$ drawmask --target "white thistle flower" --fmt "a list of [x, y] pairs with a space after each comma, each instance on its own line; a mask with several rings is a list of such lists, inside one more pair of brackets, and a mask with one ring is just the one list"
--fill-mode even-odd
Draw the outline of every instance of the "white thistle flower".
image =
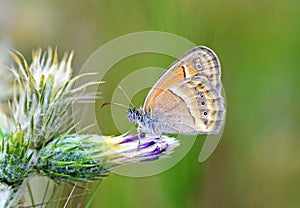
[[41, 49], [33, 53], [33, 60], [31, 65], [29, 66], [20, 52], [11, 53], [19, 68], [18, 71], [13, 70], [18, 88], [16, 93], [11, 104], [11, 114], [14, 125], [10, 127], [10, 131], [17, 128], [25, 131], [25, 138], [32, 141], [32, 145], [36, 148], [40, 148], [44, 144], [50, 141], [56, 137], [74, 128], [74, 124], [72, 124], [72, 116], [69, 111], [73, 102], [79, 101], [82, 88], [72, 89], [74, 82], [80, 77], [71, 78], [72, 74], [71, 62], [73, 57], [73, 52], [69, 55], [65, 54], [60, 62], [58, 62], [57, 50], [53, 53], [51, 49], [48, 49], [48, 53], [43, 55]]

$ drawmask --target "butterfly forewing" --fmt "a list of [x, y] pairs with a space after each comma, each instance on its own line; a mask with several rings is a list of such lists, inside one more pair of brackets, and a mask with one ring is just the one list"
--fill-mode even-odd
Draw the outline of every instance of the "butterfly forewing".
[[220, 64], [216, 55], [211, 49], [203, 46], [199, 46], [189, 51], [176, 61], [164, 72], [150, 91], [146, 98], [143, 109], [145, 113], [149, 113], [154, 120], [158, 122], [162, 132], [169, 133], [194, 134], [213, 134], [218, 133], [223, 124], [225, 113], [224, 99], [221, 94], [222, 85], [220, 80], [221, 74]]

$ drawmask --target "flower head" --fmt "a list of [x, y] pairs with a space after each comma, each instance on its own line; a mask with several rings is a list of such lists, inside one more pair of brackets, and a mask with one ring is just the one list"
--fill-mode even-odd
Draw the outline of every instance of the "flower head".
[[82, 88], [72, 89], [74, 82], [80, 77], [71, 78], [72, 72], [71, 63], [73, 56], [73, 52], [69, 55], [65, 54], [59, 63], [58, 60], [57, 50], [53, 51], [49, 49], [47, 54], [42, 54], [41, 50], [34, 51], [32, 64], [29, 66], [21, 53], [10, 53], [18, 65], [18, 70], [12, 70], [15, 75], [18, 88], [11, 105], [11, 113], [13, 124], [10, 128], [11, 132], [17, 127], [24, 131], [25, 135], [25, 139], [32, 141], [32, 146], [37, 149], [42, 147], [46, 143], [63, 134], [73, 129], [72, 117], [69, 111], [73, 103], [79, 99]]
[[179, 142], [173, 138], [163, 136], [162, 140], [152, 135], [141, 134], [140, 137], [140, 146], [139, 143], [139, 136], [130, 136], [108, 137], [96, 135], [71, 135], [55, 140], [40, 151], [40, 155], [37, 164], [38, 170], [56, 180], [57, 181], [64, 181], [73, 182], [77, 181], [84, 182], [101, 178], [112, 170], [122, 165], [130, 164], [139, 162], [156, 160], [162, 157], [169, 155], [179, 144]]

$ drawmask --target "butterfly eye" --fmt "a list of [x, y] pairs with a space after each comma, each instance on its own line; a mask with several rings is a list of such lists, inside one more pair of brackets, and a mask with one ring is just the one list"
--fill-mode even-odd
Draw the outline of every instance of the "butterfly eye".
[[204, 106], [205, 104], [205, 102], [201, 102], [201, 105]]
[[197, 66], [198, 69], [201, 69], [202, 67], [201, 63], [200, 65], [199, 63]]
[[207, 112], [206, 111], [202, 113], [204, 114], [202, 115], [207, 116]]
[[200, 97], [204, 97], [204, 95], [201, 91], [200, 93]]

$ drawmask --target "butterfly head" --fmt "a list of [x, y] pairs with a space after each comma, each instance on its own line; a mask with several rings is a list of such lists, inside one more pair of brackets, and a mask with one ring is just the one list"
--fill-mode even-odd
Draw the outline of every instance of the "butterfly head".
[[137, 124], [141, 118], [142, 117], [142, 113], [141, 110], [139, 110], [134, 107], [132, 108], [128, 108], [127, 115], [127, 117], [132, 123]]

